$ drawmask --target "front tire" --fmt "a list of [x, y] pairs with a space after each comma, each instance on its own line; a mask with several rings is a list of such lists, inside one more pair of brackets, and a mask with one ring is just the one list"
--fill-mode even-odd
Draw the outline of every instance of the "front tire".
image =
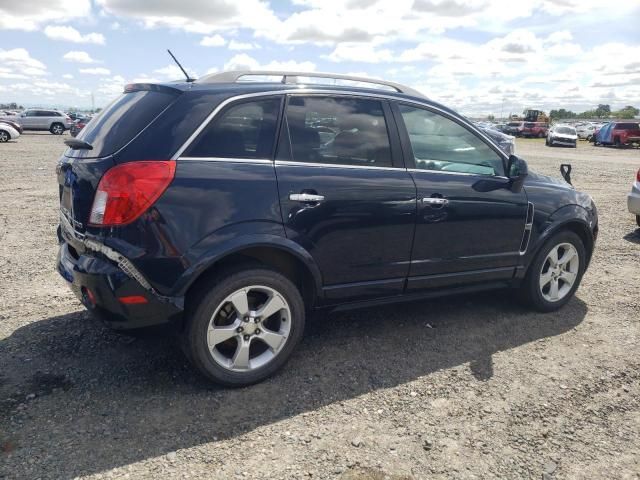
[[266, 267], [250, 267], [217, 276], [200, 289], [189, 301], [194, 303], [188, 316], [182, 344], [190, 360], [198, 370], [211, 380], [220, 384], [233, 387], [242, 387], [262, 381], [273, 374], [284, 365], [302, 337], [305, 323], [305, 311], [303, 299], [298, 289], [287, 277]]
[[585, 248], [579, 236], [571, 231], [562, 231], [549, 238], [539, 251], [530, 266], [526, 277], [520, 288], [520, 296], [526, 304], [536, 310], [543, 312], [549, 312], [557, 310], [564, 306], [572, 297], [579, 286], [586, 267], [586, 253]]
[[51, 125], [50, 129], [50, 133], [51, 133], [55, 135], [61, 135], [63, 134], [65, 129], [63, 125], [60, 123], [55, 123]]

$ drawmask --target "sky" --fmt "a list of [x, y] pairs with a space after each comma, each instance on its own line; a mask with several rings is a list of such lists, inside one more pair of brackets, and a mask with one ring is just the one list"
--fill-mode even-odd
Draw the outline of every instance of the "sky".
[[630, 105], [640, 107], [640, 0], [605, 2], [601, 0], [158, 0], [0, 0], [0, 102], [16, 102], [25, 106], [102, 107], [122, 92], [125, 83], [179, 80], [184, 77], [165, 51], [170, 48], [193, 77], [231, 69], [270, 69], [332, 72], [374, 77], [404, 83], [468, 116], [520, 114], [524, 108], [586, 110], [605, 102], [615, 109]]

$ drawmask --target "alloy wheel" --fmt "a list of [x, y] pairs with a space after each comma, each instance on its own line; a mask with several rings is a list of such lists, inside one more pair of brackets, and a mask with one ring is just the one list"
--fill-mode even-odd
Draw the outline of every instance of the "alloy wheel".
[[4, 143], [8, 141], [9, 139], [9, 137], [7, 133], [3, 131], [0, 131], [0, 143]]
[[569, 294], [577, 279], [579, 268], [579, 256], [576, 248], [570, 243], [560, 243], [552, 248], [543, 263], [540, 274], [539, 283], [540, 290], [544, 299], [549, 302], [555, 302], [559, 301]]
[[52, 127], [52, 129], [54, 134], [59, 135], [63, 133], [63, 130], [61, 126], [57, 125], [56, 125]]
[[239, 372], [248, 372], [262, 367], [273, 360], [281, 352], [287, 341], [291, 327], [291, 310], [283, 295], [270, 287], [259, 285], [253, 285], [238, 290], [227, 296], [217, 308], [209, 322], [207, 333], [207, 345], [214, 361], [227, 370]]

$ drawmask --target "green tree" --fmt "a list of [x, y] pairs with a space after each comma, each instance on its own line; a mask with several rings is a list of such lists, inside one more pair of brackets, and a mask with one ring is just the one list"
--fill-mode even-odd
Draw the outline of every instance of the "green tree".
[[619, 118], [626, 119], [632, 119], [639, 115], [640, 114], [640, 110], [639, 109], [632, 106], [625, 106], [625, 107], [617, 112], [614, 112], [614, 116]]
[[490, 115], [489, 114], [487, 118], [490, 122], [491, 121], [495, 120], [495, 116], [491, 114]]
[[609, 117], [611, 113], [611, 110], [610, 105], [606, 104], [599, 104], [595, 111], [595, 113], [598, 118]]

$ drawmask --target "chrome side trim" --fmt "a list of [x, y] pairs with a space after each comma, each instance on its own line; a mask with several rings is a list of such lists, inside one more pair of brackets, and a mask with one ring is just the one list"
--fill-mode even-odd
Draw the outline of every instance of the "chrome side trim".
[[485, 177], [496, 178], [508, 180], [508, 177], [503, 176], [485, 175], [473, 173], [462, 172], [448, 171], [437, 170], [421, 169], [417, 169], [413, 168], [411, 169], [406, 169], [410, 172], [421, 173], [430, 173], [442, 175], [449, 175], [470, 176], [483, 178]]
[[213, 162], [236, 163], [263, 164], [267, 164], [272, 165], [273, 161], [269, 159], [251, 159], [235, 158], [213, 157], [180, 157], [176, 160], [184, 161], [200, 161]]
[[287, 161], [281, 160], [276, 160], [275, 163], [276, 166], [296, 166], [307, 167], [330, 168], [356, 169], [375, 170], [407, 171], [407, 169], [403, 167], [386, 167], [359, 165], [337, 164], [306, 162]]
[[527, 215], [525, 222], [524, 230], [519, 253], [522, 257], [522, 255], [526, 254], [528, 247], [531, 235], [535, 210], [535, 206], [532, 202], [528, 202]]
[[[294, 90], [285, 90], [267, 91], [238, 95], [223, 100], [208, 116], [176, 152], [170, 159], [177, 160], [193, 141], [219, 112], [226, 106], [235, 101], [250, 98], [283, 95], [298, 95], [305, 94], [349, 96], [375, 98], [388, 100], [392, 100], [397, 102], [413, 104], [431, 109], [437, 111], [445, 116], [462, 122], [466, 128], [472, 131], [483, 139], [490, 145], [494, 147], [494, 151], [506, 161], [510, 158], [499, 146], [496, 142], [461, 115], [454, 115], [429, 102], [427, 99], [423, 100], [410, 98], [400, 98], [396, 96], [375, 92], [361, 92], [340, 90], [305, 88], [301, 88]], [[390, 167], [374, 167], [377, 168], [392, 168]]]

